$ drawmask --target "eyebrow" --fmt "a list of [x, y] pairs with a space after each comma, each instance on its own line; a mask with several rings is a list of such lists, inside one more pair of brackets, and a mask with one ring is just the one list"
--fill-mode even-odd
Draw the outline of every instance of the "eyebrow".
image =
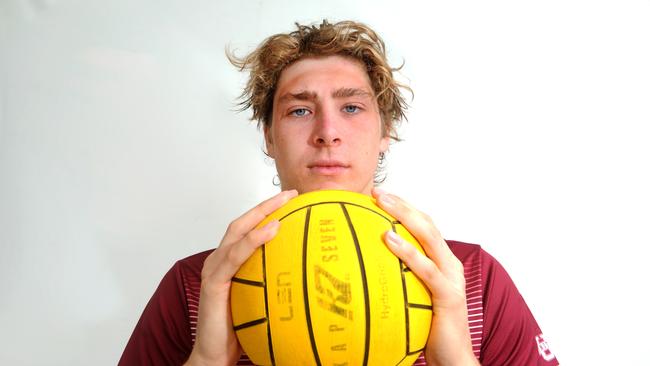
[[315, 92], [305, 91], [301, 91], [303, 92], [293, 93], [286, 93], [279, 98], [280, 103], [281, 102], [291, 100], [312, 101], [316, 100], [317, 96]]
[[341, 89], [337, 89], [333, 94], [332, 92], [332, 97], [337, 98], [343, 98], [355, 96], [368, 97], [372, 97], [372, 94], [367, 91], [363, 89], [355, 88], [339, 88]]
[[[354, 96], [367, 97], [372, 97], [372, 94], [364, 89], [356, 88], [342, 88], [335, 90], [332, 94], [332, 98], [345, 98]], [[279, 98], [279, 101], [282, 102], [289, 100], [314, 101], [318, 99], [317, 94], [311, 91], [303, 91], [296, 93], [286, 93]]]

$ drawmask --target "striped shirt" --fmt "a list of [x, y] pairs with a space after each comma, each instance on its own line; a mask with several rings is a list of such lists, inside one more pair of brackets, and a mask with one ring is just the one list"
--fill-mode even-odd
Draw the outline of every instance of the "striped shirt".
[[[484, 365], [558, 365], [557, 361], [551, 352], [532, 314], [507, 273], [499, 263], [479, 246], [455, 241], [447, 241], [450, 248], [463, 265], [466, 284], [466, 296], [468, 312], [468, 322], [474, 355]], [[201, 270], [205, 259], [212, 251], [206, 251], [178, 261], [165, 276], [144, 311], [128, 343], [120, 361], [119, 365], [181, 365], [189, 356], [195, 341], [201, 280]], [[244, 353], [237, 365], [254, 365]], [[422, 353], [413, 365], [426, 365]]]

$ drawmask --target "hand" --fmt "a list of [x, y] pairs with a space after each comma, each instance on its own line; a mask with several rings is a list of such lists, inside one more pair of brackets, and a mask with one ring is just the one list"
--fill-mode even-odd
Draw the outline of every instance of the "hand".
[[425, 351], [425, 358], [428, 365], [479, 365], [473, 353], [468, 323], [464, 271], [463, 265], [451, 251], [429, 216], [419, 211], [395, 195], [387, 194], [382, 190], [375, 188], [372, 193], [379, 206], [395, 217], [420, 242], [426, 256], [392, 231], [387, 231], [384, 238], [390, 250], [406, 264], [423, 282], [428, 288], [432, 296], [433, 314], [430, 332]]
[[230, 307], [230, 294], [231, 280], [242, 264], [253, 254], [256, 249], [273, 238], [277, 233], [280, 223], [276, 220], [271, 221], [262, 228], [256, 229], [257, 225], [267, 216], [279, 208], [289, 200], [297, 195], [296, 190], [282, 192], [258, 205], [244, 214], [229, 225], [219, 246], [205, 260], [201, 275], [201, 286], [197, 326], [196, 340], [191, 354], [185, 365], [234, 365], [242, 353], [233, 329]]

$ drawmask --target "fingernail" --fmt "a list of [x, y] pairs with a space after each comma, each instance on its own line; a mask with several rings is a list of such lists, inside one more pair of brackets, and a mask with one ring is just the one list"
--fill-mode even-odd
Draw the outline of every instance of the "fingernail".
[[267, 223], [263, 228], [265, 230], [276, 230], [279, 225], [279, 221], [276, 219], [274, 219]]
[[394, 232], [392, 231], [388, 231], [387, 234], [387, 238], [389, 243], [395, 246], [400, 246], [402, 243], [402, 238]]
[[379, 196], [379, 199], [384, 205], [391, 206], [395, 204], [395, 202], [393, 198], [386, 194], [382, 194], [384, 195]]
[[283, 192], [286, 196], [292, 197], [297, 195], [298, 194], [297, 190], [293, 189], [292, 190], [288, 190]]
[[295, 190], [290, 190], [286, 191], [283, 191], [279, 194], [282, 196], [282, 200], [285, 202], [289, 200], [297, 195], [297, 191]]
[[383, 189], [376, 187], [374, 187], [374, 193], [376, 193], [376, 196], [380, 196], [386, 194], [387, 192]]

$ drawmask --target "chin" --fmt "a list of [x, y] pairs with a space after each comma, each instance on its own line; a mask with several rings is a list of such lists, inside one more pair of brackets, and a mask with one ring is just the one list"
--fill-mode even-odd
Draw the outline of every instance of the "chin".
[[313, 191], [324, 190], [341, 190], [370, 194], [365, 192], [363, 188], [361, 190], [360, 188], [348, 183], [348, 184], [343, 183], [334, 181], [325, 181], [321, 182], [316, 182], [302, 186], [297, 189], [300, 194], [309, 192]]

